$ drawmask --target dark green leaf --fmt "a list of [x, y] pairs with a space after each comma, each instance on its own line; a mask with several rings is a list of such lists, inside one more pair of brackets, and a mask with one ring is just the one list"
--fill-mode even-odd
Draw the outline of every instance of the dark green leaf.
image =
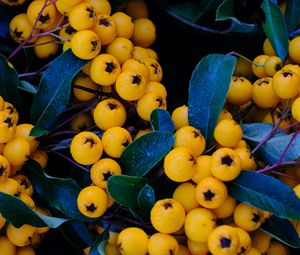
[[14, 196], [10, 195], [0, 192], [0, 212], [2, 215], [8, 222], [16, 227], [20, 227], [24, 224], [28, 224], [37, 227], [43, 227], [48, 226], [52, 228], [56, 228], [68, 220], [66, 219], [58, 218], [54, 217], [46, 216], [39, 214], [34, 211], [20, 199]]
[[90, 250], [89, 255], [106, 255], [105, 250], [105, 246], [109, 238], [109, 231], [107, 228], [105, 231], [98, 236], [97, 236], [92, 245]]
[[19, 82], [18, 87], [19, 89], [27, 92], [31, 94], [36, 94], [37, 92], [37, 88], [28, 82], [23, 80], [22, 80], [20, 81]]
[[69, 222], [68, 222], [62, 225], [59, 229], [67, 241], [72, 245], [79, 250], [82, 250], [92, 245], [92, 240], [90, 234], [86, 225], [84, 222], [77, 220]]
[[279, 57], [283, 60], [284, 60], [287, 55], [288, 51], [288, 32], [286, 24], [285, 19], [278, 5], [274, 3], [270, 0], [264, 0], [264, 1], [261, 6], [264, 12], [265, 16], [263, 21], [262, 24], [264, 31], [271, 43], [275, 51]]
[[[270, 138], [270, 139], [261, 146], [257, 152], [264, 161], [269, 164], [275, 164], [278, 160], [290, 142], [293, 136], [293, 134], [288, 135], [283, 132], [281, 132]], [[243, 136], [251, 147], [255, 147], [272, 129], [272, 125], [268, 124], [258, 123], [251, 124], [242, 125], [243, 132]], [[283, 161], [293, 161], [297, 159], [300, 155], [300, 137], [298, 134], [294, 139], [284, 157], [283, 156]]]
[[254, 24], [250, 24], [242, 22], [235, 17], [234, 9], [234, 5], [235, 1], [233, 0], [224, 0], [220, 6], [218, 8], [216, 14], [216, 21], [232, 20], [230, 21], [234, 22], [234, 26], [233, 30], [236, 32], [240, 32], [247, 33], [252, 32], [256, 27], [256, 25]]
[[172, 133], [166, 132], [155, 131], [144, 135], [135, 140], [130, 144], [128, 146], [121, 155], [120, 162], [124, 174], [135, 176], [143, 176], [147, 174], [169, 151], [172, 147], [174, 142], [174, 136]]
[[164, 131], [172, 133], [174, 133], [174, 123], [168, 111], [161, 109], [156, 109], [151, 112], [150, 120], [152, 127], [153, 130], [156, 131]]
[[155, 202], [155, 194], [153, 188], [147, 184], [145, 184], [145, 186], [139, 192], [137, 200], [139, 209], [143, 214], [144, 215], [149, 215], [150, 212]]
[[286, 3], [285, 18], [287, 26], [288, 32], [290, 33], [294, 31], [298, 26], [300, 18], [300, 7], [299, 0], [287, 0]]
[[39, 137], [46, 135], [50, 132], [49, 131], [45, 129], [38, 126], [34, 126], [31, 130], [30, 132], [30, 136]]
[[143, 187], [150, 181], [144, 178], [131, 176], [121, 175], [114, 175], [116, 176], [111, 176], [108, 181], [107, 189], [110, 196], [120, 204], [129, 207], [129, 208], [138, 209], [138, 199], [139, 193]]
[[7, 101], [13, 104], [18, 108], [18, 107], [20, 103], [20, 98], [18, 88], [18, 84], [19, 80], [18, 75], [15, 69], [10, 67], [9, 67], [7, 59], [2, 55], [0, 55], [0, 96], [1, 96]]
[[190, 125], [196, 128], [200, 129], [206, 140], [207, 145], [209, 145], [212, 139], [215, 126], [225, 102], [227, 93], [236, 62], [236, 58], [228, 55], [213, 54], [207, 56], [202, 59], [193, 72], [190, 82], [189, 87], [188, 116]]
[[71, 83], [74, 77], [81, 69], [87, 62], [78, 58], [73, 54], [71, 50], [68, 50], [55, 59], [43, 74], [42, 78], [39, 85], [38, 91], [34, 97], [32, 106], [31, 111], [31, 116], [33, 123], [39, 126], [44, 128], [51, 124], [55, 121], [59, 114], [65, 109], [69, 102], [70, 95], [71, 89]]
[[277, 216], [271, 216], [270, 218], [266, 220], [264, 224], [260, 227], [260, 229], [279, 241], [291, 247], [296, 248], [300, 248], [300, 240], [296, 231], [294, 227], [289, 220], [276, 217]]
[[79, 211], [77, 205], [77, 198], [80, 191], [80, 187], [77, 184], [73, 179], [64, 179], [50, 176], [46, 174], [38, 163], [33, 160], [28, 160], [23, 168], [26, 175], [30, 180], [34, 187], [37, 194], [45, 200], [44, 202], [48, 204], [49, 207], [55, 208], [62, 212], [63, 214], [72, 219], [78, 219], [88, 221], [93, 221], [93, 220], [82, 215]]
[[250, 205], [263, 210], [268, 211], [281, 218], [287, 218], [291, 219], [300, 220], [300, 199], [296, 196], [294, 191], [287, 185], [277, 179], [270, 176], [254, 172], [255, 171], [242, 171], [238, 178], [228, 183], [229, 194], [236, 199]]

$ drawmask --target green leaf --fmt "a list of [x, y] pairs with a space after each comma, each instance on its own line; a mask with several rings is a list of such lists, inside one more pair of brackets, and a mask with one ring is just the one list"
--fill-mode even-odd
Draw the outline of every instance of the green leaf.
[[34, 126], [31, 130], [30, 132], [30, 136], [39, 137], [41, 137], [48, 134], [49, 132], [49, 131], [43, 128], [38, 126]]
[[153, 188], [147, 184], [145, 184], [143, 188], [140, 191], [137, 198], [138, 206], [143, 215], [149, 215], [150, 212], [155, 202], [155, 194]]
[[9, 102], [13, 104], [18, 108], [20, 104], [20, 98], [18, 88], [18, 84], [19, 80], [18, 75], [15, 69], [10, 67], [9, 67], [7, 59], [2, 55], [0, 55], [0, 96], [2, 96], [4, 100]]
[[188, 111], [189, 125], [194, 127], [200, 129], [206, 140], [207, 145], [210, 145], [215, 127], [221, 111], [225, 103], [227, 93], [233, 73], [236, 61], [235, 57], [227, 55], [215, 54], [204, 57], [198, 64], [193, 72], [189, 86], [189, 90]]
[[139, 192], [144, 188], [145, 184], [149, 184], [149, 180], [146, 179], [141, 177], [128, 176], [124, 175], [114, 175], [116, 176], [111, 176], [108, 181], [107, 188], [107, 190], [110, 195], [114, 200], [120, 204], [128, 207], [133, 209], [137, 209], [139, 208], [138, 204], [138, 200]]
[[31, 94], [36, 94], [37, 92], [37, 88], [28, 82], [23, 80], [21, 80], [20, 82], [19, 80], [18, 87], [19, 89], [27, 92]]
[[271, 216], [270, 218], [266, 220], [264, 224], [260, 227], [260, 229], [279, 241], [291, 247], [296, 248], [300, 248], [300, 240], [296, 231], [294, 227], [289, 220], [276, 217], [277, 216]]
[[174, 133], [174, 123], [168, 111], [161, 109], [158, 108], [158, 109], [153, 110], [151, 113], [150, 120], [152, 128], [155, 131], [164, 131], [172, 133]]
[[262, 10], [263, 10], [265, 15], [264, 20], [262, 23], [263, 29], [265, 33], [270, 41], [277, 55], [283, 60], [284, 60], [287, 55], [288, 51], [288, 32], [287, 27], [284, 16], [283, 15], [278, 5], [274, 3], [270, 0], [264, 0], [264, 1], [261, 6]]
[[256, 25], [254, 24], [250, 24], [242, 22], [235, 17], [234, 9], [234, 5], [235, 1], [233, 0], [224, 0], [220, 5], [217, 10], [216, 15], [216, 21], [232, 20], [230, 21], [234, 22], [234, 26], [233, 30], [236, 32], [250, 33], [251, 32], [256, 28]]
[[46, 174], [38, 163], [33, 160], [28, 160], [24, 166], [23, 169], [27, 177], [29, 178], [35, 189], [35, 191], [44, 201], [49, 206], [57, 209], [61, 212], [68, 217], [72, 219], [78, 219], [86, 221], [93, 221], [93, 220], [82, 215], [78, 209], [77, 204], [77, 198], [80, 191], [81, 190], [77, 183], [72, 179], [64, 179], [50, 176]]
[[122, 154], [120, 159], [120, 163], [124, 174], [135, 176], [143, 176], [147, 174], [169, 151], [172, 147], [174, 142], [174, 135], [168, 132], [154, 131], [155, 132], [148, 133], [140, 137], [129, 144]]
[[107, 228], [105, 231], [98, 236], [96, 238], [91, 246], [91, 251], [90, 249], [89, 255], [106, 255], [105, 250], [105, 246], [109, 238], [109, 231]]
[[286, 3], [285, 18], [287, 26], [288, 32], [290, 33], [294, 31], [298, 26], [300, 18], [300, 5], [298, 0], [287, 0]]
[[250, 205], [263, 210], [268, 211], [281, 218], [287, 218], [291, 219], [300, 220], [300, 199], [296, 196], [294, 191], [287, 185], [277, 179], [273, 178], [273, 177], [251, 171], [242, 171], [238, 178], [228, 183], [228, 190], [230, 195], [236, 199]]
[[83, 221], [75, 220], [74, 221], [68, 222], [62, 225], [59, 229], [63, 235], [66, 240], [72, 245], [79, 250], [82, 250], [92, 245], [92, 240], [88, 229], [86, 225]]
[[59, 218], [47, 216], [42, 215], [34, 211], [20, 199], [14, 196], [10, 195], [0, 192], [0, 212], [5, 219], [11, 224], [18, 228], [25, 224], [28, 224], [37, 227], [43, 227], [48, 226], [51, 228], [56, 228], [68, 220], [68, 219]]
[[[293, 136], [293, 134], [288, 135], [283, 132], [280, 132], [266, 141], [259, 149], [257, 152], [262, 159], [267, 163], [272, 165], [276, 163], [290, 142]], [[252, 124], [248, 124], [242, 125], [243, 132], [243, 136], [250, 146], [250, 147], [254, 148], [272, 129], [272, 125], [268, 124], [258, 123], [254, 123]], [[294, 139], [284, 157], [283, 156], [283, 161], [293, 161], [297, 159], [300, 155], [300, 135], [297, 135]]]
[[44, 128], [53, 123], [59, 115], [65, 109], [69, 102], [70, 95], [71, 89], [71, 83], [74, 77], [81, 69], [87, 62], [78, 58], [73, 54], [71, 50], [68, 50], [55, 59], [43, 74], [42, 78], [39, 85], [38, 91], [34, 97], [32, 106], [31, 111], [31, 118], [33, 122], [40, 127]]

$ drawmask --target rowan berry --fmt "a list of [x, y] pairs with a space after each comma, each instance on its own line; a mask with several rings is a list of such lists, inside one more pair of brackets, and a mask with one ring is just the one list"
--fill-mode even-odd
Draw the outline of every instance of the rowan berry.
[[96, 25], [97, 19], [96, 11], [92, 5], [86, 2], [85, 2], [77, 4], [73, 7], [69, 15], [69, 21], [71, 26], [78, 31], [83, 30], [89, 29]]
[[220, 219], [224, 219], [229, 217], [233, 215], [235, 208], [237, 204], [236, 200], [232, 198], [229, 194], [222, 204], [218, 207], [212, 210], [212, 211], [217, 218]]
[[117, 25], [113, 18], [108, 15], [101, 14], [103, 15], [98, 15], [96, 24], [93, 28], [92, 27], [93, 31], [97, 33], [100, 39], [102, 45], [105, 46], [109, 44], [114, 40], [117, 35]]
[[17, 251], [17, 247], [5, 236], [4, 235], [0, 236], [0, 248], [2, 254], [3, 252], [3, 255], [16, 255]]
[[120, 63], [121, 64], [125, 63], [128, 60], [132, 58], [133, 43], [128, 39], [124, 37], [117, 37], [107, 46], [106, 51], [106, 53], [109, 54], [113, 55]]
[[265, 55], [272, 56], [277, 56], [277, 55], [269, 39], [267, 38], [266, 38], [263, 43], [263, 51]]
[[294, 38], [290, 41], [288, 49], [289, 56], [292, 60], [294, 62], [298, 64], [300, 64], [300, 56], [299, 52], [300, 48], [300, 36], [298, 36]]
[[231, 81], [227, 96], [227, 101], [232, 104], [237, 105], [242, 105], [250, 101], [252, 96], [252, 86], [251, 82], [247, 79], [243, 77], [238, 77], [234, 76]]
[[172, 236], [168, 234], [160, 233], [155, 233], [149, 238], [148, 247], [148, 254], [151, 255], [163, 255], [176, 254], [177, 250], [178, 252], [179, 246], [177, 240]]
[[281, 59], [279, 57], [275, 56], [271, 56], [265, 61], [264, 66], [265, 72], [267, 76], [272, 76], [277, 72], [282, 69], [283, 64]]
[[97, 14], [104, 15], [110, 15], [111, 13], [111, 6], [108, 0], [85, 0], [85, 2], [86, 2], [93, 6]]
[[253, 72], [255, 76], [259, 77], [257, 78], [262, 78], [267, 76], [267, 73], [266, 75], [264, 65], [266, 61], [269, 57], [270, 56], [264, 55], [259, 55], [253, 60], [252, 69]]
[[[147, 66], [142, 62], [132, 58], [128, 60], [122, 65], [122, 72], [126, 71], [130, 71], [138, 73], [144, 77], [147, 82], [148, 82], [149, 78], [149, 70]], [[148, 83], [147, 88], [149, 84], [150, 83]]]
[[36, 233], [36, 228], [32, 226], [28, 225], [23, 225], [19, 228], [14, 227], [12, 224], [7, 225], [6, 234], [11, 243], [19, 247], [23, 247], [32, 243], [32, 239]]
[[149, 81], [153, 81], [160, 82], [162, 79], [163, 75], [163, 71], [158, 61], [154, 59], [150, 58], [147, 58], [142, 60], [142, 62], [148, 67], [149, 71]]
[[148, 47], [152, 45], [154, 42], [156, 38], [156, 28], [154, 24], [150, 19], [146, 18], [139, 18], [141, 19], [137, 19], [133, 22], [134, 24], [134, 30], [132, 38], [133, 43], [138, 46], [144, 47]]
[[132, 37], [134, 30], [134, 25], [132, 21], [132, 18], [126, 14], [122, 12], [116, 12], [111, 16], [115, 21], [117, 24], [117, 36], [119, 37], [123, 37], [129, 39]]
[[173, 121], [175, 126], [175, 130], [181, 129], [180, 128], [188, 125], [188, 108], [185, 104], [174, 109], [174, 111], [172, 113], [171, 117]]

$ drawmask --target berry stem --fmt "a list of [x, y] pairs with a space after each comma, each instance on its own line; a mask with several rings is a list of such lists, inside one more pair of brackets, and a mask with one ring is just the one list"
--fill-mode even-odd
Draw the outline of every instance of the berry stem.
[[29, 77], [30, 76], [34, 76], [41, 73], [41, 72], [49, 66], [52, 62], [50, 62], [48, 63], [37, 70], [33, 72], [30, 72], [17, 75], [19, 76], [19, 78]]
[[271, 173], [277, 175], [285, 177], [291, 179], [295, 180], [300, 182], [300, 178], [297, 178], [297, 177], [282, 173], [282, 172], [275, 171], [271, 171]]
[[258, 64], [253, 62], [253, 61], [246, 57], [234, 51], [232, 51], [228, 53], [225, 55], [230, 55], [239, 57], [243, 59], [251, 64], [255, 65], [256, 66], [263, 66], [262, 64]]
[[71, 130], [66, 130], [64, 131], [60, 131], [53, 133], [47, 137], [50, 138], [48, 139], [61, 135], [76, 134], [78, 134], [79, 131]]
[[292, 144], [292, 143], [295, 139], [298, 133], [298, 131], [296, 131], [292, 136], [292, 137], [289, 142], [285, 149], [280, 157], [278, 161], [278, 164], [282, 163], [283, 159], [285, 156], [287, 152]]
[[88, 173], [90, 172], [90, 171], [76, 162], [63, 154], [56, 151], [49, 151], [65, 159], [71, 163], [72, 164], [76, 166], [82, 170]]

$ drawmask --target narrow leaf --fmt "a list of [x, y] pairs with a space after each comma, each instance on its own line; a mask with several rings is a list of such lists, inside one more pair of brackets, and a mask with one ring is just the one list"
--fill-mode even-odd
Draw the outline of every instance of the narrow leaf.
[[235, 1], [233, 0], [224, 0], [220, 5], [217, 10], [216, 15], [216, 21], [232, 20], [230, 21], [234, 22], [234, 31], [239, 32], [248, 33], [253, 31], [256, 27], [256, 25], [254, 24], [250, 24], [242, 22], [237, 18], [235, 16], [234, 9], [234, 5]]
[[18, 87], [19, 89], [27, 92], [31, 94], [36, 94], [37, 92], [37, 88], [28, 82], [23, 80], [22, 80], [20, 81], [19, 82]]
[[174, 142], [174, 134], [167, 132], [155, 131], [141, 136], [130, 144], [121, 155], [120, 162], [124, 174], [134, 176], [145, 176], [169, 151], [172, 147]]
[[46, 201], [43, 201], [49, 206], [57, 209], [61, 212], [68, 217], [72, 219], [79, 219], [87, 221], [91, 221], [93, 220], [82, 215], [78, 209], [77, 204], [77, 198], [80, 191], [80, 187], [77, 184], [73, 179], [64, 179], [50, 176], [46, 174], [38, 163], [33, 160], [28, 160], [24, 166], [23, 169], [29, 179], [35, 188], [35, 192]]
[[149, 180], [145, 179], [145, 178], [129, 176], [121, 175], [114, 175], [116, 176], [111, 176], [108, 181], [107, 189], [110, 196], [120, 204], [128, 207], [133, 209], [137, 209], [139, 208], [138, 203], [138, 198], [139, 192], [143, 189], [145, 184], [149, 183]]
[[288, 51], [288, 32], [287, 27], [284, 16], [283, 15], [278, 5], [274, 3], [270, 0], [264, 0], [261, 6], [264, 13], [265, 14], [264, 19], [262, 23], [263, 29], [265, 33], [270, 41], [275, 51], [279, 57], [283, 60], [284, 60], [287, 55]]
[[236, 62], [236, 58], [228, 55], [214, 54], [205, 57], [201, 60], [194, 70], [190, 81], [189, 88], [188, 115], [190, 125], [200, 129], [206, 140], [206, 143], [209, 145], [212, 139], [215, 126], [219, 117], [219, 115], [225, 103], [227, 93]]
[[276, 217], [277, 216], [271, 216], [260, 228], [260, 229], [279, 241], [291, 247], [296, 248], [300, 248], [300, 240], [296, 231], [294, 227], [289, 220]]
[[73, 246], [79, 250], [82, 250], [92, 245], [92, 240], [90, 234], [86, 225], [83, 221], [76, 220], [74, 221], [68, 222], [62, 225], [59, 229], [67, 241]]
[[10, 195], [0, 192], [0, 212], [2, 215], [8, 222], [16, 227], [20, 227], [24, 224], [28, 224], [37, 227], [43, 227], [48, 226], [51, 228], [56, 228], [68, 220], [68, 219], [59, 218], [47, 216], [42, 215], [34, 211], [20, 199], [14, 196]]
[[300, 18], [300, 7], [299, 0], [288, 0], [286, 1], [285, 18], [286, 22], [288, 31], [290, 33], [294, 31], [298, 26]]
[[253, 171], [242, 171], [239, 177], [232, 181], [228, 183], [229, 194], [236, 199], [250, 205], [263, 210], [268, 211], [281, 218], [288, 218], [298, 220], [300, 220], [300, 199], [296, 196], [294, 191], [287, 185], [275, 178], [262, 174], [257, 173]]
[[91, 246], [91, 251], [90, 249], [89, 255], [106, 255], [105, 250], [105, 246], [109, 238], [109, 231], [107, 228], [105, 231], [98, 236], [96, 238]]
[[31, 130], [30, 132], [30, 136], [39, 137], [46, 135], [50, 132], [49, 131], [43, 128], [38, 126], [34, 126]]
[[155, 110], [151, 112], [150, 120], [152, 128], [155, 131], [164, 131], [172, 133], [174, 133], [174, 123], [168, 111], [161, 109], [155, 109]]
[[20, 98], [18, 88], [18, 84], [19, 80], [18, 75], [15, 69], [10, 67], [6, 58], [2, 55], [0, 55], [0, 85], [1, 83], [0, 90], [0, 96], [2, 96], [4, 100], [5, 100], [13, 104], [17, 107], [19, 106], [20, 102]]
[[155, 194], [153, 188], [147, 184], [145, 184], [143, 188], [140, 191], [137, 198], [138, 206], [143, 215], [149, 215], [150, 212], [155, 202]]
[[74, 77], [81, 69], [87, 62], [78, 58], [73, 54], [71, 50], [68, 50], [55, 59], [43, 74], [42, 78], [39, 85], [38, 91], [34, 97], [32, 106], [31, 111], [31, 117], [33, 122], [37, 125], [43, 128], [51, 124], [66, 107], [69, 101], [71, 89], [71, 83]]

